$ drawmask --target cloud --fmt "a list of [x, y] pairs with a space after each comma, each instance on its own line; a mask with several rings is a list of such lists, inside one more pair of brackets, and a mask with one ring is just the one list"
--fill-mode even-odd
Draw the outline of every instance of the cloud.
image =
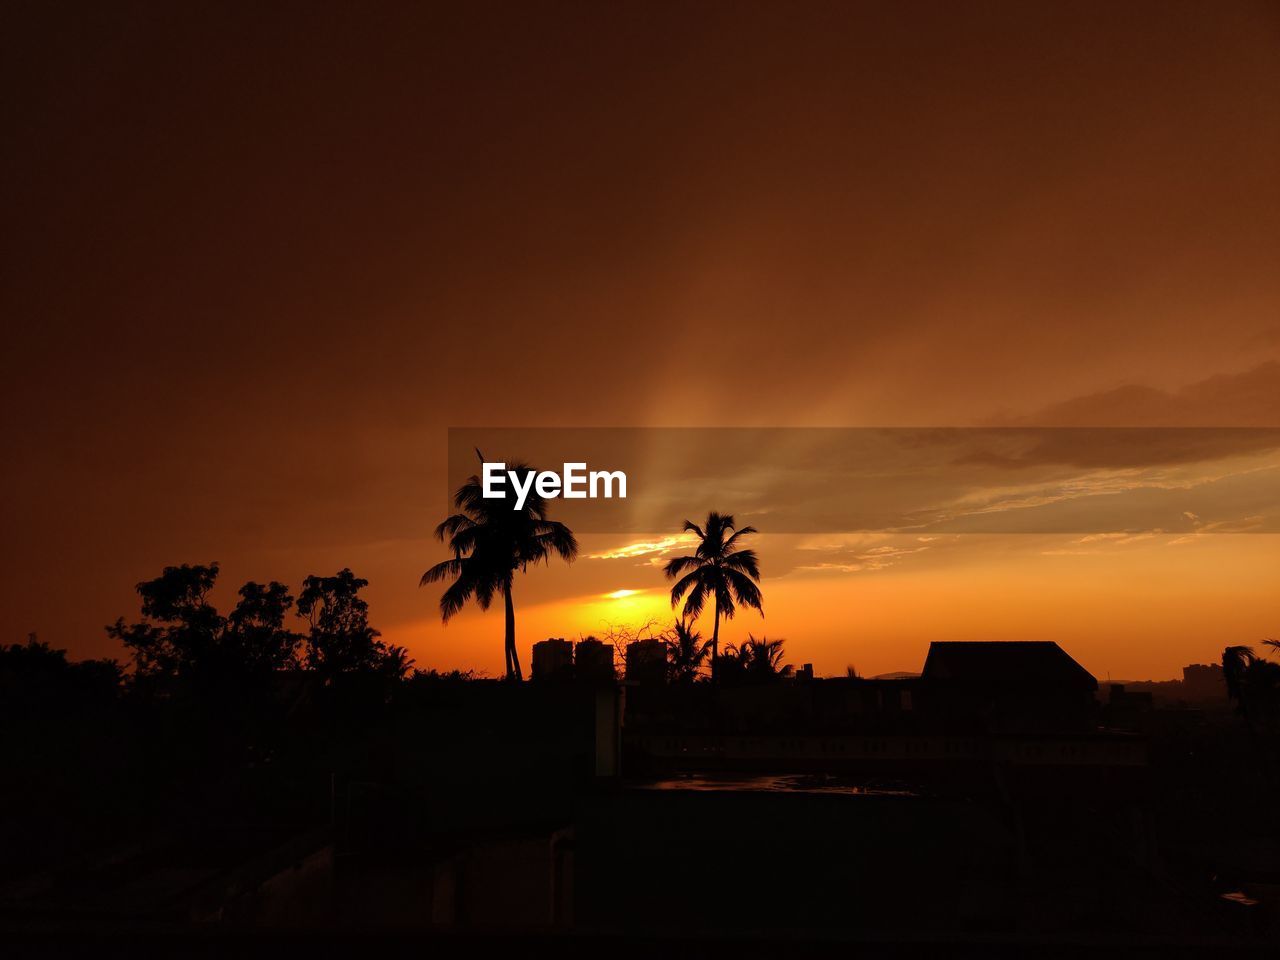
[[1255, 515], [1204, 523], [1192, 513], [1186, 514], [1196, 528], [1195, 532], [1170, 541], [1169, 546], [1183, 545], [1196, 542], [1204, 536], [1212, 534], [1248, 533], [1261, 531], [1268, 528], [1267, 517]]
[[589, 555], [587, 559], [609, 560], [618, 559], [631, 559], [657, 555], [652, 558], [657, 560], [681, 547], [690, 546], [696, 539], [693, 534], [686, 533], [680, 535], [664, 537], [655, 540], [637, 541]]
[[1165, 533], [1158, 529], [1153, 531], [1138, 532], [1128, 531], [1117, 531], [1089, 534], [1072, 540], [1068, 546], [1064, 547], [1041, 550], [1041, 556], [1068, 556], [1099, 555], [1109, 552], [1109, 548], [1121, 547], [1150, 540]]
[[[1140, 410], [1133, 421], [1175, 421], [1185, 407], [1203, 402], [1209, 410], [1266, 411], [1280, 366], [1270, 362], [1244, 374], [1213, 377], [1173, 392], [1133, 386], [1048, 408], [1042, 417], [1050, 425], [1015, 425], [969, 428], [619, 428], [548, 428], [497, 432], [493, 444], [483, 431], [450, 431], [450, 470], [462, 462], [470, 470], [474, 447], [518, 446], [534, 462], [558, 463], [572, 450], [582, 460], [625, 470], [632, 482], [628, 500], [556, 502], [556, 516], [580, 533], [631, 534], [635, 540], [592, 554], [592, 559], [626, 559], [653, 563], [678, 546], [674, 531], [679, 519], [713, 507], [732, 507], [741, 524], [750, 521], [766, 532], [803, 534], [823, 531], [1026, 532], [1043, 520], [1038, 532], [1090, 532], [1139, 528], [1182, 529], [1173, 521], [1189, 508], [1199, 513], [1205, 506], [1189, 497], [1141, 498], [1149, 494], [1189, 491], [1280, 464], [1280, 426], [1081, 426], [1074, 410], [1111, 409], [1113, 421], [1125, 419], [1115, 408]], [[1240, 511], [1275, 513], [1273, 506]]]
[[1115, 532], [1092, 534], [1076, 539], [1075, 544], [1086, 544], [1100, 542], [1122, 545], [1150, 539], [1164, 531], [1158, 530], [1146, 532]]
[[1247, 510], [1256, 521], [1249, 530], [1271, 530], [1280, 523], [1276, 499], [1276, 473], [1280, 467], [1274, 454], [1176, 466], [1072, 473], [1054, 469], [1037, 470], [1021, 484], [999, 484], [990, 478], [955, 498], [916, 513], [912, 528], [956, 532], [1008, 532], [1079, 533], [1084, 536], [1107, 537], [1110, 531], [1133, 533], [1183, 530], [1203, 524], [1201, 517], [1217, 518]]
[[1240, 372], [1217, 374], [1172, 391], [1136, 384], [1127, 384], [1108, 390], [1087, 394], [1044, 407], [1030, 415], [993, 421], [991, 425], [1006, 426], [1100, 427], [1280, 427], [1280, 362], [1272, 360]]
[[[792, 568], [796, 572], [814, 572], [847, 573], [874, 572], [896, 565], [912, 556], [930, 550], [929, 545], [920, 543], [917, 537], [905, 542], [916, 545], [910, 546], [897, 542], [883, 542], [892, 536], [887, 534], [863, 534], [844, 537], [828, 537], [803, 541], [795, 546], [797, 552], [826, 554], [825, 558], [815, 562], [801, 563]], [[894, 541], [903, 541], [898, 537], [894, 537]]]

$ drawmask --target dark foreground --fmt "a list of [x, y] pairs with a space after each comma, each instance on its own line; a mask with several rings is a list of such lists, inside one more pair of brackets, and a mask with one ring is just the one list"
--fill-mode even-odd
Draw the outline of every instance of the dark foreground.
[[[0, 929], [3, 956], [459, 955], [492, 950], [540, 956], [1108, 956], [1145, 957], [1274, 955], [1280, 932], [1280, 863], [1266, 758], [1230, 711], [1168, 710], [1135, 723], [1011, 730], [850, 708], [816, 718], [787, 706], [819, 702], [801, 690], [698, 692], [686, 703], [633, 691], [629, 708], [615, 688], [516, 686], [428, 679], [395, 688], [306, 689], [303, 677], [275, 713], [241, 714], [178, 698], [100, 703], [54, 722], [7, 726]], [[886, 698], [884, 689], [852, 686], [830, 696]]]
[[899, 958], [977, 956], [995, 958], [1056, 957], [1142, 958], [1273, 957], [1275, 946], [1206, 940], [1117, 941], [1082, 938], [1067, 941], [1035, 939], [920, 939], [905, 935], [893, 940], [771, 937], [745, 933], [730, 937], [688, 935], [679, 937], [596, 934], [445, 933], [391, 932], [383, 930], [306, 933], [151, 930], [86, 933], [66, 931], [43, 935], [7, 932], [4, 943], [6, 957], [112, 956], [218, 958], [224, 957], [277, 958], [282, 956], [333, 957], [424, 957], [524, 956], [590, 960], [599, 958], [708, 957], [716, 958], [835, 957]]

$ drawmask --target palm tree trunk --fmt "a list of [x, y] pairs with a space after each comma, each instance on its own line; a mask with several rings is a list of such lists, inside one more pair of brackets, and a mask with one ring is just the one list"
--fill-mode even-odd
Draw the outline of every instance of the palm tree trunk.
[[503, 588], [505, 611], [505, 646], [507, 662], [507, 680], [522, 680], [522, 674], [516, 644], [514, 604], [512, 597], [512, 580], [509, 576]]
[[712, 658], [711, 673], [713, 681], [717, 679], [718, 669], [718, 634], [720, 617], [719, 610], [718, 597], [715, 602], [713, 625], [713, 635], [711, 641]]

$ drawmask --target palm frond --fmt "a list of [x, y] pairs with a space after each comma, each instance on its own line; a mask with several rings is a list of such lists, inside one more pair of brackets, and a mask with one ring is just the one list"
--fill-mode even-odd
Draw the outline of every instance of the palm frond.
[[681, 532], [693, 532], [699, 540], [705, 539], [705, 535], [702, 529], [691, 521], [686, 519]]
[[535, 525], [537, 542], [543, 548], [544, 558], [554, 553], [567, 562], [571, 562], [577, 558], [579, 546], [575, 536], [563, 523], [554, 521], [540, 520]]
[[736, 606], [733, 592], [727, 579], [728, 572], [720, 568], [712, 568], [717, 570], [717, 576], [715, 586], [715, 592], [717, 604], [717, 610], [722, 617], [727, 620], [732, 620], [736, 612]]
[[725, 555], [721, 564], [728, 569], [739, 571], [753, 579], [758, 580], [760, 575], [757, 555], [753, 549], [742, 549]]
[[723, 546], [726, 553], [734, 548], [739, 537], [757, 533], [758, 531], [753, 526], [745, 526], [737, 530], [724, 542]]
[[724, 573], [729, 586], [737, 602], [756, 609], [763, 615], [762, 602], [762, 593], [751, 577], [736, 569], [726, 569]]
[[464, 568], [464, 559], [460, 557], [455, 557], [436, 564], [423, 573], [418, 586], [424, 586], [429, 583], [437, 582], [449, 577], [455, 577], [460, 576]]
[[710, 591], [709, 586], [700, 571], [693, 571], [685, 576], [673, 586], [671, 595], [673, 608], [678, 605], [682, 596], [687, 592], [682, 613], [683, 617], [688, 620], [695, 620], [700, 616]]
[[664, 567], [664, 573], [667, 578], [673, 579], [679, 576], [686, 570], [693, 569], [699, 566], [701, 561], [697, 557], [689, 556], [684, 556], [671, 559]]
[[435, 536], [443, 542], [447, 538], [453, 538], [461, 531], [474, 528], [476, 523], [472, 518], [464, 514], [453, 514], [448, 517], [435, 528]]
[[464, 574], [454, 581], [442, 594], [439, 605], [443, 619], [446, 623], [463, 608], [466, 602], [475, 592], [475, 581]]

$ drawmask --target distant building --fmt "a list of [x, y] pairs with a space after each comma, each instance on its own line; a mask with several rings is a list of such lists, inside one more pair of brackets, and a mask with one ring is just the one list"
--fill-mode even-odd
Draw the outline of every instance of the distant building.
[[1146, 715], [1152, 713], [1154, 702], [1152, 691], [1128, 689], [1124, 683], [1110, 683], [1108, 700], [1103, 712], [1103, 716], [1106, 726], [1121, 729], [1140, 729]]
[[611, 682], [616, 680], [613, 661], [614, 651], [612, 645], [606, 644], [593, 637], [588, 637], [577, 643], [574, 654], [575, 660], [575, 674], [578, 680], [597, 683]]
[[628, 642], [625, 657], [625, 676], [627, 681], [644, 684], [663, 683], [666, 678], [667, 656], [666, 643], [657, 639], [646, 639]]
[[563, 638], [550, 638], [533, 644], [532, 665], [532, 679], [536, 681], [567, 680], [573, 676], [573, 645]]
[[1194, 664], [1183, 667], [1183, 695], [1187, 701], [1220, 701], [1226, 699], [1226, 688], [1221, 666], [1217, 664]]
[[950, 726], [1002, 733], [1083, 732], [1095, 728], [1097, 680], [1054, 642], [932, 642], [923, 670], [920, 707]]

